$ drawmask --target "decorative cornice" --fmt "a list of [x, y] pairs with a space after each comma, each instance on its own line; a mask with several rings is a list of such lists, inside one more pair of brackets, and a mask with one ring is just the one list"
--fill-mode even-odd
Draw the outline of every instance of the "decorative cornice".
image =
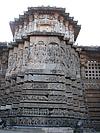
[[76, 47], [81, 48], [81, 52], [82, 51], [95, 52], [99, 52], [100, 54], [100, 46], [78, 46]]
[[[69, 24], [72, 25], [73, 25], [75, 33], [75, 42], [76, 40], [81, 28], [81, 26], [77, 24], [78, 22], [79, 21], [75, 21], [74, 18], [75, 17], [71, 17], [68, 15], [70, 14], [65, 12], [65, 8], [52, 7], [48, 6], [49, 7], [40, 6], [42, 7], [28, 7], [28, 10], [24, 12], [24, 14], [23, 15], [19, 15], [19, 18], [15, 19], [15, 20], [10, 22], [10, 25], [13, 36], [14, 36], [16, 26], [20, 25], [24, 23], [24, 21], [27, 21], [28, 23], [29, 19], [29, 15], [33, 15], [36, 13], [39, 14], [53, 14], [57, 13], [61, 16], [65, 18], [64, 19], [65, 21], [69, 21]], [[34, 20], [34, 15], [33, 17]]]
[[7, 49], [7, 42], [0, 42], [0, 49]]

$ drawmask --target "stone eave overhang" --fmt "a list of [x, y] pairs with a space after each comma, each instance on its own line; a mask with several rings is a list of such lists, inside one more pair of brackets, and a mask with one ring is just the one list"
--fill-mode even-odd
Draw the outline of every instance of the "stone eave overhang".
[[14, 47], [18, 47], [18, 44], [23, 44], [24, 42], [24, 40], [22, 39], [16, 39], [16, 41], [14, 42], [10, 42], [8, 45], [9, 50], [10, 49], [13, 49]]
[[19, 25], [23, 24], [25, 22], [23, 21], [28, 21], [28, 16], [31, 15], [36, 14], [34, 13], [45, 14], [52, 14], [57, 13], [62, 16], [63, 16], [66, 21], [69, 21], [70, 24], [73, 25], [75, 34], [75, 42], [76, 40], [81, 28], [81, 26], [77, 24], [78, 22], [79, 21], [75, 21], [74, 18], [75, 17], [71, 17], [68, 15], [70, 14], [65, 12], [65, 8], [50, 7], [49, 6], [47, 7], [42, 6], [40, 7], [28, 7], [28, 11], [26, 11], [25, 10], [24, 15], [19, 15], [19, 18], [17, 18], [13, 21], [12, 21], [9, 23], [10, 25], [11, 30], [14, 37], [14, 35], [16, 26]]
[[19, 43], [20, 44], [23, 44], [25, 40], [26, 41], [29, 41], [30, 36], [54, 36], [52, 37], [56, 36], [60, 38], [63, 38], [64, 36], [64, 34], [63, 33], [49, 32], [45, 32], [35, 31], [29, 34], [26, 35], [28, 36], [22, 36], [22, 38], [21, 39], [17, 39], [13, 42], [11, 42], [8, 44], [8, 48], [11, 49], [14, 47], [17, 47]]
[[35, 32], [31, 32], [31, 33], [27, 35], [30, 36], [38, 36], [36, 35], [41, 36], [60, 36], [64, 37], [64, 34], [62, 33], [50, 32], [46, 32], [34, 31]]
[[75, 47], [79, 48], [81, 53], [85, 53], [84, 52], [87, 54], [94, 54], [92, 55], [97, 54], [99, 54], [100, 56], [100, 46], [77, 46]]
[[7, 42], [0, 42], [0, 49], [6, 49], [7, 47]]
[[28, 7], [28, 11], [25, 12], [28, 14], [38, 13], [43, 14], [41, 13], [46, 14], [54, 14], [55, 12], [58, 13], [63, 13], [61, 14], [65, 13], [65, 8], [60, 8], [47, 6], [47, 7], [42, 6], [40, 7]]

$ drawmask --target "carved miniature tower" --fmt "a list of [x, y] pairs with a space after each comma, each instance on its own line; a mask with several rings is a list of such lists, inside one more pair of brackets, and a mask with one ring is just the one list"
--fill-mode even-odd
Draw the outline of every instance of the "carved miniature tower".
[[80, 65], [79, 54], [73, 46], [74, 41], [75, 42], [80, 30], [80, 26], [76, 24], [78, 22], [73, 20], [73, 17], [69, 17], [69, 13], [65, 13], [65, 8], [47, 7], [30, 7], [26, 12], [13, 22], [10, 22], [10, 25], [14, 39], [14, 42], [10, 43], [9, 48], [9, 52], [8, 67], [6, 75], [6, 84], [5, 91], [8, 95], [7, 100], [3, 106], [10, 107], [10, 112], [8, 119], [12, 118], [15, 125], [30, 126], [55, 126], [53, 127], [59, 126], [63, 127], [72, 126], [72, 128], [79, 119], [84, 119], [85, 114], [85, 110], [83, 94], [83, 89], [81, 81], [80, 72]]

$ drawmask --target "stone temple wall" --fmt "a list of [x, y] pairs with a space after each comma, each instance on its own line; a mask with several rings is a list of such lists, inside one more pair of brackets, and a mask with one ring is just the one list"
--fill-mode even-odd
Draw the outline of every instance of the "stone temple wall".
[[6, 125], [26, 126], [41, 127], [55, 127], [60, 131], [58, 127], [76, 128], [78, 124], [81, 124], [81, 127], [86, 127], [95, 128], [96, 130], [100, 130], [100, 65], [100, 47], [92, 47], [80, 46], [80, 47], [73, 45], [76, 40], [80, 30], [80, 26], [77, 25], [77, 21], [73, 21], [73, 17], [69, 17], [69, 13], [65, 13], [65, 9], [61, 8], [49, 7], [38, 7], [36, 8], [29, 8], [24, 14], [19, 16], [19, 19], [15, 19], [15, 21], [10, 23], [10, 25], [14, 39], [14, 41], [8, 44], [6, 43], [0, 43], [0, 118], [6, 120]]
[[[20, 23], [22, 24], [25, 23], [26, 18], [30, 17], [30, 10], [27, 12], [28, 16], [23, 19], [21, 18], [13, 23], [16, 24], [10, 26], [15, 26], [14, 41], [8, 45], [9, 49], [8, 62], [8, 67], [6, 72], [5, 83], [3, 87], [2, 85], [3, 90], [3, 94], [2, 101], [0, 109], [0, 117], [5, 118], [8, 125], [11, 124], [19, 126], [38, 126], [71, 127], [75, 127], [77, 123], [81, 120], [83, 124], [86, 118], [86, 113], [84, 101], [84, 89], [81, 78], [80, 73], [80, 63], [79, 54], [76, 50], [76, 48], [72, 45], [76, 39], [79, 32], [79, 27], [75, 21], [65, 13], [63, 9], [55, 8], [45, 8], [41, 8], [42, 11], [40, 11], [40, 8], [31, 9], [31, 14], [32, 12], [35, 14], [33, 18], [35, 22], [38, 21], [38, 18], [35, 13], [39, 12], [39, 18], [41, 14], [50, 14], [48, 19], [47, 17], [45, 21], [43, 17], [43, 24], [41, 18], [40, 30], [37, 25], [35, 25], [37, 28], [29, 33], [30, 32], [24, 32], [24, 36], [20, 30], [24, 26], [16, 25]], [[51, 27], [52, 22], [54, 22], [54, 26], [58, 26], [55, 24], [59, 24], [62, 30], [61, 24], [63, 25], [64, 21], [68, 21], [68, 30], [66, 30], [66, 34], [61, 31], [54, 31], [48, 31], [46, 28], [48, 24]], [[50, 20], [49, 21], [51, 13], [55, 16], [57, 11], [57, 18], [55, 17]], [[73, 34], [72, 34], [69, 27], [73, 27]], [[64, 36], [68, 33], [70, 33], [69, 36]], [[54, 19], [58, 19], [60, 21], [54, 21]], [[15, 38], [20, 34], [20, 38]], [[74, 41], [70, 41], [72, 36]], [[19, 30], [16, 29], [16, 26], [19, 27]], [[29, 31], [29, 25], [27, 25], [28, 29], [26, 28]], [[47, 23], [50, 22], [50, 24]]]
[[4, 90], [3, 86], [5, 85], [5, 76], [8, 64], [8, 52], [7, 43], [5, 42], [0, 42], [0, 105], [4, 103], [3, 102], [2, 98], [4, 95]]
[[81, 67], [81, 74], [82, 80], [84, 84], [85, 90], [85, 100], [87, 108], [88, 116], [88, 118], [90, 122], [89, 126], [95, 128], [96, 130], [100, 130], [100, 47], [89, 47], [83, 46], [83, 47], [81, 46], [80, 58], [81, 60], [80, 59]]
[[[6, 79], [5, 94], [6, 100], [4, 97], [5, 104], [0, 107], [6, 109], [10, 109], [9, 114], [8, 121], [12, 118], [16, 125], [20, 125], [41, 126], [67, 126], [71, 125], [74, 126], [79, 119], [85, 119], [85, 107], [84, 102], [82, 82], [80, 78], [80, 67], [79, 56], [75, 49], [64, 41], [59, 39], [58, 37], [40, 37], [30, 37], [30, 41], [26, 41], [22, 44], [18, 44], [18, 46], [10, 49], [9, 52], [8, 67], [6, 75]], [[4, 118], [4, 111], [1, 113]], [[6, 118], [6, 112], [5, 113]]]

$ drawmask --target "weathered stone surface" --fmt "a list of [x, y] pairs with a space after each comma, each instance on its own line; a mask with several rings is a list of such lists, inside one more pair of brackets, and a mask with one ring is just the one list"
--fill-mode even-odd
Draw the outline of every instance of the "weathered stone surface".
[[[83, 97], [83, 92], [81, 79], [80, 74], [80, 64], [79, 55], [75, 48], [72, 46], [77, 36], [75, 31], [79, 32], [79, 29], [76, 29], [77, 24], [72, 19], [66, 20], [65, 15], [63, 15], [61, 11], [53, 12], [52, 7], [48, 13], [43, 9], [42, 10], [43, 13], [38, 13], [34, 11], [33, 14], [29, 15], [25, 18], [22, 19], [23, 23], [15, 24], [14, 39], [15, 43], [12, 43], [12, 47], [9, 50], [8, 62], [8, 66], [6, 74], [6, 85], [2, 84], [2, 89], [0, 90], [2, 93], [3, 102], [1, 102], [1, 112], [0, 117], [5, 118], [10, 125], [13, 121], [13, 125], [24, 126], [33, 126], [60, 127], [58, 126], [65, 127], [74, 127], [78, 120], [79, 119], [85, 119], [85, 109]], [[48, 132], [66, 132], [63, 130], [55, 130], [52, 129]], [[11, 109], [5, 109], [9, 107]]]
[[33, 128], [26, 128], [22, 127], [24, 128], [20, 128], [16, 127], [18, 128], [14, 127], [16, 128], [5, 130], [0, 130], [0, 132], [5, 133], [22, 133], [26, 132], [33, 133], [73, 133], [73, 129], [69, 127], [65, 128], [64, 126], [64, 128], [60, 127], [56, 128], [49, 128], [43, 127], [39, 128], [41, 127]]

